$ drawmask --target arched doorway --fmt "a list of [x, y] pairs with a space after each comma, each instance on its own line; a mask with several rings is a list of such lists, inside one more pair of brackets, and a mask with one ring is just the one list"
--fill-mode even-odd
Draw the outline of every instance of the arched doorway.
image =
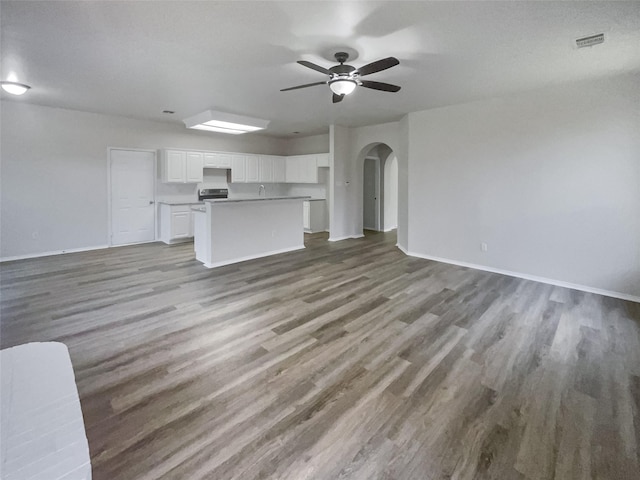
[[398, 218], [398, 163], [396, 155], [390, 147], [382, 142], [365, 147], [359, 155], [363, 158], [362, 165], [362, 223], [363, 231], [389, 231], [397, 228]]

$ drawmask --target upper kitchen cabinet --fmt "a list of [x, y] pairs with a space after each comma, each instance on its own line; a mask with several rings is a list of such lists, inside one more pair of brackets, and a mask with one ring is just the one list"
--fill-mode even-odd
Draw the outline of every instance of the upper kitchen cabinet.
[[232, 161], [231, 154], [226, 153], [212, 152], [204, 152], [204, 167], [209, 168], [230, 169]]
[[259, 155], [259, 178], [260, 182], [265, 183], [274, 183], [274, 157], [270, 155]]
[[248, 183], [256, 183], [260, 182], [260, 174], [259, 155], [245, 155], [245, 161], [246, 177], [245, 181]]
[[286, 161], [285, 157], [279, 156], [273, 156], [273, 183], [286, 183]]
[[161, 178], [163, 183], [198, 183], [203, 181], [203, 154], [200, 152], [189, 152], [174, 150], [164, 150], [161, 155]]
[[203, 181], [203, 153], [199, 152], [187, 152], [186, 157], [186, 183], [199, 183]]
[[242, 183], [246, 182], [246, 174], [245, 159], [245, 155], [233, 154], [231, 157], [231, 183]]
[[316, 159], [316, 155], [298, 155], [294, 156], [286, 157], [286, 183], [318, 183], [318, 173]]

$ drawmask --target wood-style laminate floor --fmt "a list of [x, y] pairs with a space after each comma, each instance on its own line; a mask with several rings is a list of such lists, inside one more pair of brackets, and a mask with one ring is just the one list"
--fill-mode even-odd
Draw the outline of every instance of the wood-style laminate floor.
[[406, 256], [396, 249], [394, 234], [371, 234], [362, 239], [331, 243], [321, 234], [306, 237], [307, 250], [210, 270], [195, 262], [191, 244], [173, 246], [150, 244], [1, 264], [3, 348], [30, 341], [62, 341], [70, 348], [82, 403], [96, 480], [207, 479], [412, 479], [502, 479], [506, 480], [581, 479], [639, 480], [640, 470], [640, 305], [552, 286]]

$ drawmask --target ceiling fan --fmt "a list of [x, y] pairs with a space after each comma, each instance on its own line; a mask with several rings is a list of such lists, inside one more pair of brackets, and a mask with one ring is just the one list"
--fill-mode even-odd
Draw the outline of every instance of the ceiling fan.
[[335, 57], [339, 64], [328, 69], [308, 61], [298, 61], [297, 63], [330, 76], [328, 80], [286, 88], [279, 91], [286, 91], [304, 88], [319, 85], [328, 84], [333, 93], [333, 103], [341, 102], [345, 96], [351, 93], [358, 86], [382, 91], [393, 92], [398, 92], [401, 88], [400, 86], [379, 82], [359, 79], [361, 77], [382, 71], [395, 66], [399, 64], [399, 60], [393, 57], [388, 57], [368, 64], [362, 67], [358, 68], [345, 64], [349, 57], [348, 53], [342, 52], [337, 52]]

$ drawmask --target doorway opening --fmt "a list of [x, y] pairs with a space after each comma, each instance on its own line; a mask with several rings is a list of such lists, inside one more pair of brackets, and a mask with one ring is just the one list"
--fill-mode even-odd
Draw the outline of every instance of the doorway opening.
[[388, 232], [397, 228], [398, 218], [398, 160], [392, 149], [385, 144], [380, 143], [366, 148], [364, 152], [363, 173], [363, 197], [362, 222], [363, 230]]
[[138, 150], [109, 149], [109, 246], [116, 246], [155, 241], [155, 190], [156, 162], [155, 151]]

